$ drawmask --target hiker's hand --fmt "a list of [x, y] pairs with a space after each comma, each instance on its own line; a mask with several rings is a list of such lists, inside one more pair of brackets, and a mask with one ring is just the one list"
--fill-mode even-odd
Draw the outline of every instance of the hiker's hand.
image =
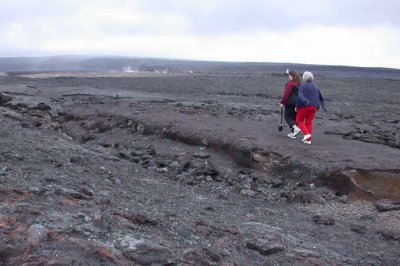
[[285, 106], [282, 104], [280, 104], [280, 107], [283, 108]]
[[295, 112], [299, 111], [298, 110], [297, 106], [295, 109]]

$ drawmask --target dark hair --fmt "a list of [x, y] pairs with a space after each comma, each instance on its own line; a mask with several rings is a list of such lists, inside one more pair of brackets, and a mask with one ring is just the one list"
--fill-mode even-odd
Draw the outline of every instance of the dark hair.
[[296, 71], [290, 70], [289, 70], [288, 74], [293, 77], [293, 80], [292, 81], [296, 83], [297, 86], [300, 86], [301, 84], [301, 80], [300, 76]]

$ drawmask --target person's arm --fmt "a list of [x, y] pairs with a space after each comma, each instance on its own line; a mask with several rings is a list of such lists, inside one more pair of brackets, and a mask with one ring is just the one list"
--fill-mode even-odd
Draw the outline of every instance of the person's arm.
[[320, 90], [318, 90], [319, 96], [319, 100], [321, 104], [322, 109], [326, 112], [327, 112], [327, 110], [324, 99], [322, 95]]
[[285, 85], [285, 88], [284, 95], [280, 103], [281, 105], [285, 105], [289, 99], [292, 92], [293, 86], [289, 83], [291, 82], [287, 82]]

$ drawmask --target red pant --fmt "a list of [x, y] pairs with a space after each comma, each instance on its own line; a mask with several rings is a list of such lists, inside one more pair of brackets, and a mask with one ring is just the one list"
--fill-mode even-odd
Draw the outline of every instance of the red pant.
[[[302, 107], [298, 109], [296, 118], [296, 122], [298, 126], [302, 131], [304, 135], [311, 134], [312, 134], [313, 128], [313, 120], [316, 114], [317, 110], [318, 109], [314, 106], [309, 106], [305, 107]], [[311, 138], [307, 140], [311, 140]]]

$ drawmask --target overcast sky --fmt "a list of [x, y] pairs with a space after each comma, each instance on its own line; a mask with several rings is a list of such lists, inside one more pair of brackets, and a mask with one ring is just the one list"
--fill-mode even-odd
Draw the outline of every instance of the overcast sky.
[[373, 66], [400, 68], [400, 0], [245, 0], [241, 1], [237, 0], [0, 0], [0, 56], [82, 55], [117, 55], [228, 61], [283, 62], [336, 65]]

